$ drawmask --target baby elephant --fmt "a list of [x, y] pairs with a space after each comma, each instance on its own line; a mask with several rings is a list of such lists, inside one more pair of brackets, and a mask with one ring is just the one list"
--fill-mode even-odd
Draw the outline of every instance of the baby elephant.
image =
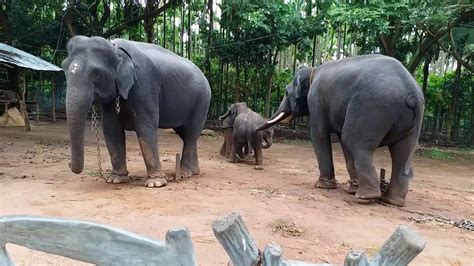
[[260, 131], [255, 131], [255, 128], [261, 124], [266, 122], [266, 119], [250, 109], [245, 102], [240, 102], [231, 105], [226, 113], [219, 118], [221, 125], [224, 129], [227, 128], [227, 136], [229, 136], [229, 128], [232, 127], [232, 136], [230, 140], [229, 137], [225, 138], [225, 142], [228, 147], [230, 142], [229, 162], [235, 163], [238, 158], [243, 160], [247, 159], [253, 148], [255, 156], [255, 165], [262, 165], [262, 149], [268, 149], [272, 144], [274, 131], [273, 127]]

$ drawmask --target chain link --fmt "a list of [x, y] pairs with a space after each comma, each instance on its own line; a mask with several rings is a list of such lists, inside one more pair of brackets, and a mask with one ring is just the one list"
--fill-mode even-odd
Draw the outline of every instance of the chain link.
[[93, 104], [92, 107], [92, 111], [91, 128], [93, 132], [94, 132], [96, 136], [97, 148], [97, 156], [98, 168], [99, 174], [101, 178], [105, 179], [103, 172], [101, 163], [100, 146], [99, 126], [98, 121], [98, 117], [97, 112], [96, 105]]
[[116, 98], [115, 103], [116, 104], [115, 109], [116, 113], [119, 114], [120, 112], [120, 97], [119, 94]]

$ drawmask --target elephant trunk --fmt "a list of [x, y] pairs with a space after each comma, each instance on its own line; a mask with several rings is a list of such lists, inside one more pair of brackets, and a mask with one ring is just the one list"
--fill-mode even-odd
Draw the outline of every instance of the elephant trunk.
[[262, 146], [263, 149], [267, 149], [271, 147], [273, 140], [273, 138], [272, 137], [268, 138], [267, 137], [263, 137], [263, 140], [264, 138], [266, 144]]
[[86, 90], [82, 90], [75, 88], [68, 89], [66, 95], [66, 107], [67, 123], [70, 139], [71, 157], [71, 161], [69, 165], [70, 169], [75, 173], [78, 174], [82, 172], [84, 167], [84, 143], [86, 122], [88, 111], [92, 104], [93, 99], [93, 95], [86, 95]]

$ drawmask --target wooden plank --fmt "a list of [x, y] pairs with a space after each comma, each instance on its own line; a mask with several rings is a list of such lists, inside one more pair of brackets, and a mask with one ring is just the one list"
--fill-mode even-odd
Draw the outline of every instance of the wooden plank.
[[197, 265], [193, 245], [188, 231], [184, 228], [169, 230], [166, 235], [166, 242], [147, 238], [122, 230], [90, 222], [32, 216], [0, 216], [0, 265], [14, 265], [5, 248], [5, 243], [11, 243], [32, 249], [62, 256], [81, 261], [99, 265], [159, 265], [182, 266], [192, 266]]
[[229, 256], [233, 265], [236, 266], [252, 266], [258, 263], [259, 259], [259, 251], [254, 241], [250, 235], [239, 213], [232, 213], [229, 215], [215, 220], [212, 225], [213, 230], [216, 237]]
[[55, 99], [56, 85], [55, 80], [53, 75], [53, 78], [51, 80], [51, 86], [52, 86], [51, 90], [52, 92], [51, 99], [52, 107], [51, 105], [52, 113], [52, 119], [53, 123], [56, 123], [56, 110]]
[[345, 257], [344, 266], [366, 266], [368, 265], [368, 261], [366, 256], [364, 252], [358, 251], [349, 251]]
[[406, 225], [400, 225], [396, 230], [384, 244], [371, 261], [370, 265], [384, 266], [393, 265], [406, 265], [414, 259], [418, 254], [422, 252], [426, 244], [425, 240], [412, 229]]

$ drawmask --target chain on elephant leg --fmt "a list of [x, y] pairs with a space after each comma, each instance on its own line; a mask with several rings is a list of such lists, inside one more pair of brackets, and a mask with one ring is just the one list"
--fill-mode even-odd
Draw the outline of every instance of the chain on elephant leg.
[[335, 178], [336, 177], [325, 177], [321, 176], [318, 180], [315, 185], [315, 187], [319, 188], [328, 189], [336, 189], [337, 187], [337, 182]]

